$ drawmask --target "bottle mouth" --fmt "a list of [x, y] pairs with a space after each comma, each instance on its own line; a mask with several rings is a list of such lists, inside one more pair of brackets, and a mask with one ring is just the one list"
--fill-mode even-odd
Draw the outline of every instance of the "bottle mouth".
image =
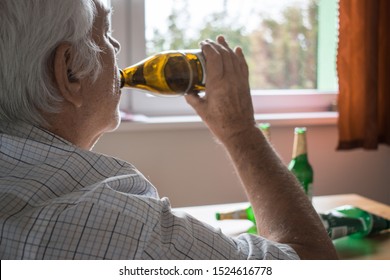
[[120, 78], [120, 88], [123, 88], [125, 83], [125, 80], [123, 71], [120, 69], [119, 68]]
[[306, 133], [306, 127], [296, 127], [294, 131], [295, 131], [296, 134], [302, 134]]

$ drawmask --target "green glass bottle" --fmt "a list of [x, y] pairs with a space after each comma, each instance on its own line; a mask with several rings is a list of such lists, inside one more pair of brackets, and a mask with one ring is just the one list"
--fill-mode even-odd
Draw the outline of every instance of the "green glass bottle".
[[293, 172], [296, 177], [301, 184], [306, 194], [311, 201], [312, 198], [313, 169], [308, 160], [307, 148], [306, 131], [306, 127], [296, 127], [294, 133], [294, 140], [292, 158], [288, 166], [288, 169]]
[[236, 210], [229, 212], [217, 212], [216, 215], [216, 219], [219, 220], [229, 220], [240, 219], [252, 221], [254, 225], [250, 227], [247, 231], [247, 233], [256, 234], [258, 234], [255, 217], [253, 210], [254, 209], [250, 206], [245, 208]]
[[255, 216], [253, 210], [251, 206], [248, 207], [243, 209], [239, 209], [234, 211], [228, 212], [222, 212], [224, 213], [218, 212], [216, 214], [216, 219], [219, 220], [224, 220], [239, 219], [243, 219], [253, 221], [251, 222], [256, 223], [255, 218]]
[[390, 228], [390, 220], [384, 218], [373, 214], [366, 211], [357, 207], [349, 205], [338, 207], [326, 213], [319, 215], [329, 235], [333, 239], [335, 239], [346, 236], [350, 236], [354, 238], [362, 238], [366, 236], [375, 234]]
[[271, 126], [270, 123], [266, 123], [262, 122], [263, 123], [259, 123], [257, 126], [262, 132], [264, 136], [265, 136], [268, 141], [270, 141], [271, 140], [270, 129]]

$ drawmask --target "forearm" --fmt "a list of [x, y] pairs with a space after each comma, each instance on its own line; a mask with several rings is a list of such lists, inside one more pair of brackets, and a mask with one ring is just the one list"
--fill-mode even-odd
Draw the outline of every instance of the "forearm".
[[301, 258], [318, 259], [323, 258], [327, 259], [336, 258], [335, 250], [318, 216], [305, 196], [293, 174], [286, 167], [263, 136], [260, 130], [255, 127], [254, 115], [248, 80], [248, 69], [242, 49], [238, 48], [232, 51], [223, 37], [217, 37], [217, 43], [207, 40], [202, 43], [202, 50], [206, 60], [207, 80], [206, 95], [202, 97], [196, 94], [190, 94], [186, 96], [187, 102], [193, 107], [215, 136], [225, 146], [240, 177], [254, 210], [260, 234], [274, 241], [289, 244], [295, 249]]
[[246, 191], [255, 214], [258, 230], [261, 235], [267, 238], [278, 242], [290, 244], [302, 258], [329, 259], [337, 257], [333, 246], [323, 226], [310, 202], [306, 197], [294, 175], [289, 171], [259, 130], [254, 126], [239, 134], [224, 140], [223, 144], [229, 154]]

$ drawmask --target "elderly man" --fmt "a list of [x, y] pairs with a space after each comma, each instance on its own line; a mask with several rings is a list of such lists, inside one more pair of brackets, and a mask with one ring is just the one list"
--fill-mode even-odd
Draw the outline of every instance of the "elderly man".
[[118, 106], [120, 95], [118, 72], [115, 57], [120, 47], [118, 42], [110, 36], [109, 11], [100, 0], [66, 0], [62, 1], [42, 0], [25, 1], [1, 0], [0, 5], [0, 218], [0, 259], [299, 259], [331, 259], [337, 257], [333, 246], [309, 201], [305, 197], [293, 175], [289, 172], [255, 125], [249, 87], [247, 66], [241, 48], [232, 50], [221, 36], [215, 42], [208, 40], [202, 42], [201, 47], [207, 62], [207, 85], [205, 97], [189, 93], [185, 99], [197, 112], [215, 136], [224, 146], [239, 174], [255, 213], [260, 236], [245, 234], [235, 238], [226, 236], [219, 231], [189, 216], [177, 216], [172, 212], [167, 198], [159, 198], [156, 189], [130, 164], [117, 159], [91, 152], [92, 147], [103, 133], [114, 130], [120, 122]]

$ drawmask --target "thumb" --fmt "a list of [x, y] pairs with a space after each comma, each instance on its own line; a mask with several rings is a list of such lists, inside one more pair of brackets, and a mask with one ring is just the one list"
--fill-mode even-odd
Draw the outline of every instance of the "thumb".
[[201, 111], [201, 107], [202, 109], [203, 107], [204, 100], [198, 94], [194, 94], [190, 93], [191, 94], [187, 94], [183, 97], [185, 97], [186, 101], [198, 114], [199, 115]]
[[194, 108], [200, 106], [200, 104], [202, 101], [201, 96], [200, 98], [198, 94], [189, 93], [184, 96], [186, 100], [186, 102]]

